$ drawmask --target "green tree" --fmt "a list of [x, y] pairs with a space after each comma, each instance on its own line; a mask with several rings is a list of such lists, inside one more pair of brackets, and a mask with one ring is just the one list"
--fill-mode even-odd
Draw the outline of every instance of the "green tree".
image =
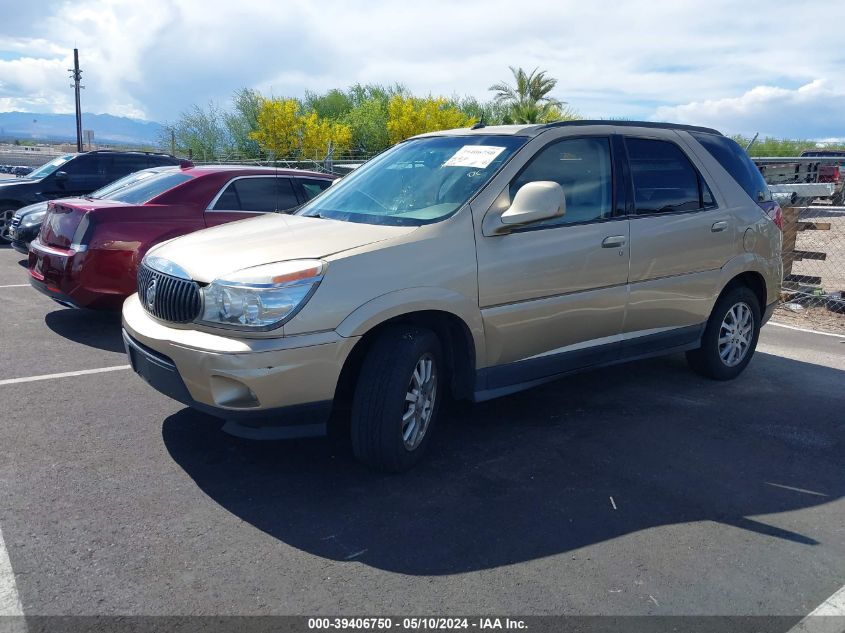
[[259, 92], [255, 90], [245, 88], [235, 92], [232, 99], [233, 111], [226, 114], [224, 120], [235, 149], [242, 155], [250, 157], [259, 157], [260, 149], [258, 142], [250, 136], [258, 128], [258, 117], [262, 104], [262, 98]]
[[225, 114], [218, 105], [211, 102], [205, 109], [197, 105], [182, 113], [177, 122], [165, 125], [162, 130], [159, 140], [159, 145], [169, 151], [171, 147], [171, 140], [175, 140], [177, 153], [184, 154], [191, 154], [196, 160], [211, 161], [221, 158], [232, 151], [232, 139], [225, 122]]
[[560, 120], [568, 120], [580, 118], [576, 112], [567, 107], [565, 103], [549, 95], [557, 84], [557, 79], [548, 76], [546, 71], [540, 71], [536, 67], [530, 74], [521, 68], [509, 67], [514, 78], [513, 86], [503, 81], [493, 85], [488, 89], [495, 93], [494, 102], [507, 108], [502, 120], [506, 123], [542, 123]]
[[350, 112], [353, 107], [353, 103], [349, 95], [338, 89], [333, 89], [322, 95], [307, 92], [303, 101], [303, 106], [306, 111], [313, 111], [322, 119], [340, 119]]

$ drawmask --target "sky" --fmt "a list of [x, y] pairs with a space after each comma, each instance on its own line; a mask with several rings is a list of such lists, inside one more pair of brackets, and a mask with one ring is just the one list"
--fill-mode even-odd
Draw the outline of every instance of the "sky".
[[226, 107], [234, 90], [254, 87], [266, 95], [297, 97], [355, 83], [403, 83], [416, 94], [490, 96], [489, 85], [512, 78], [507, 66], [538, 67], [559, 80], [553, 95], [568, 103], [586, 118], [620, 118], [679, 122], [714, 127], [726, 133], [813, 139], [845, 139], [845, 1], [645, 1], [561, 0], [549, 2], [361, 0], [306, 2], [243, 0], [150, 0], [127, 2], [108, 0], [0, 0], [0, 111], [73, 112], [73, 93], [68, 76], [74, 46], [79, 48], [85, 88], [82, 97], [84, 111], [166, 122], [196, 103], [214, 102]]

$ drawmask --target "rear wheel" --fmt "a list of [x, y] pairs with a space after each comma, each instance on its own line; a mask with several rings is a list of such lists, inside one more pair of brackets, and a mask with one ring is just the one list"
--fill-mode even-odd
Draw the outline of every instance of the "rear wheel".
[[717, 302], [708, 321], [702, 339], [702, 346], [698, 349], [687, 352], [687, 360], [693, 369], [704, 376], [717, 380], [730, 380], [739, 375], [749, 363], [756, 348], [761, 320], [760, 308], [756, 295], [746, 286], [737, 286], [725, 293]]
[[359, 460], [378, 470], [397, 472], [408, 470], [419, 461], [427, 450], [438, 415], [445, 385], [441, 346], [436, 335], [429, 330], [410, 326], [395, 326], [382, 332], [367, 354], [361, 367], [353, 399], [351, 422], [352, 451]]

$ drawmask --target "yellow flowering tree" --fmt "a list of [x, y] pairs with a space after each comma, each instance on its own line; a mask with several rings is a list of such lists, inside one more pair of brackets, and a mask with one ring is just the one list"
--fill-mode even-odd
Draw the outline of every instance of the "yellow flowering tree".
[[300, 143], [298, 118], [299, 106], [298, 101], [291, 99], [262, 99], [257, 118], [257, 127], [249, 136], [259, 144], [262, 149], [277, 156], [288, 156], [298, 149]]
[[399, 95], [394, 95], [388, 103], [388, 117], [387, 126], [390, 143], [395, 143], [417, 134], [446, 129], [465, 127], [472, 125], [475, 120], [457, 108], [449, 104], [447, 100], [441, 97], [434, 98], [430, 96], [424, 98]]
[[312, 112], [299, 118], [301, 141], [300, 151], [303, 156], [309, 158], [322, 159], [327, 155], [330, 144], [336, 154], [350, 152], [352, 145], [352, 130], [349, 125], [319, 117], [316, 112]]

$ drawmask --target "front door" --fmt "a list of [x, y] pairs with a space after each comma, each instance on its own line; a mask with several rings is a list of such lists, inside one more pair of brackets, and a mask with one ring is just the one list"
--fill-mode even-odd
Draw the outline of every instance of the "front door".
[[629, 222], [624, 213], [624, 190], [614, 186], [614, 156], [608, 135], [555, 139], [543, 147], [514, 178], [488, 213], [501, 213], [510, 203], [501, 204], [502, 195], [512, 199], [519, 187], [531, 181], [553, 181], [562, 185], [566, 198], [566, 213], [561, 217], [515, 228], [506, 235], [478, 235], [479, 300], [485, 329], [488, 367], [482, 372], [488, 392], [507, 390], [509, 385], [522, 384], [612, 359], [618, 351], [624, 317], [629, 257]]

